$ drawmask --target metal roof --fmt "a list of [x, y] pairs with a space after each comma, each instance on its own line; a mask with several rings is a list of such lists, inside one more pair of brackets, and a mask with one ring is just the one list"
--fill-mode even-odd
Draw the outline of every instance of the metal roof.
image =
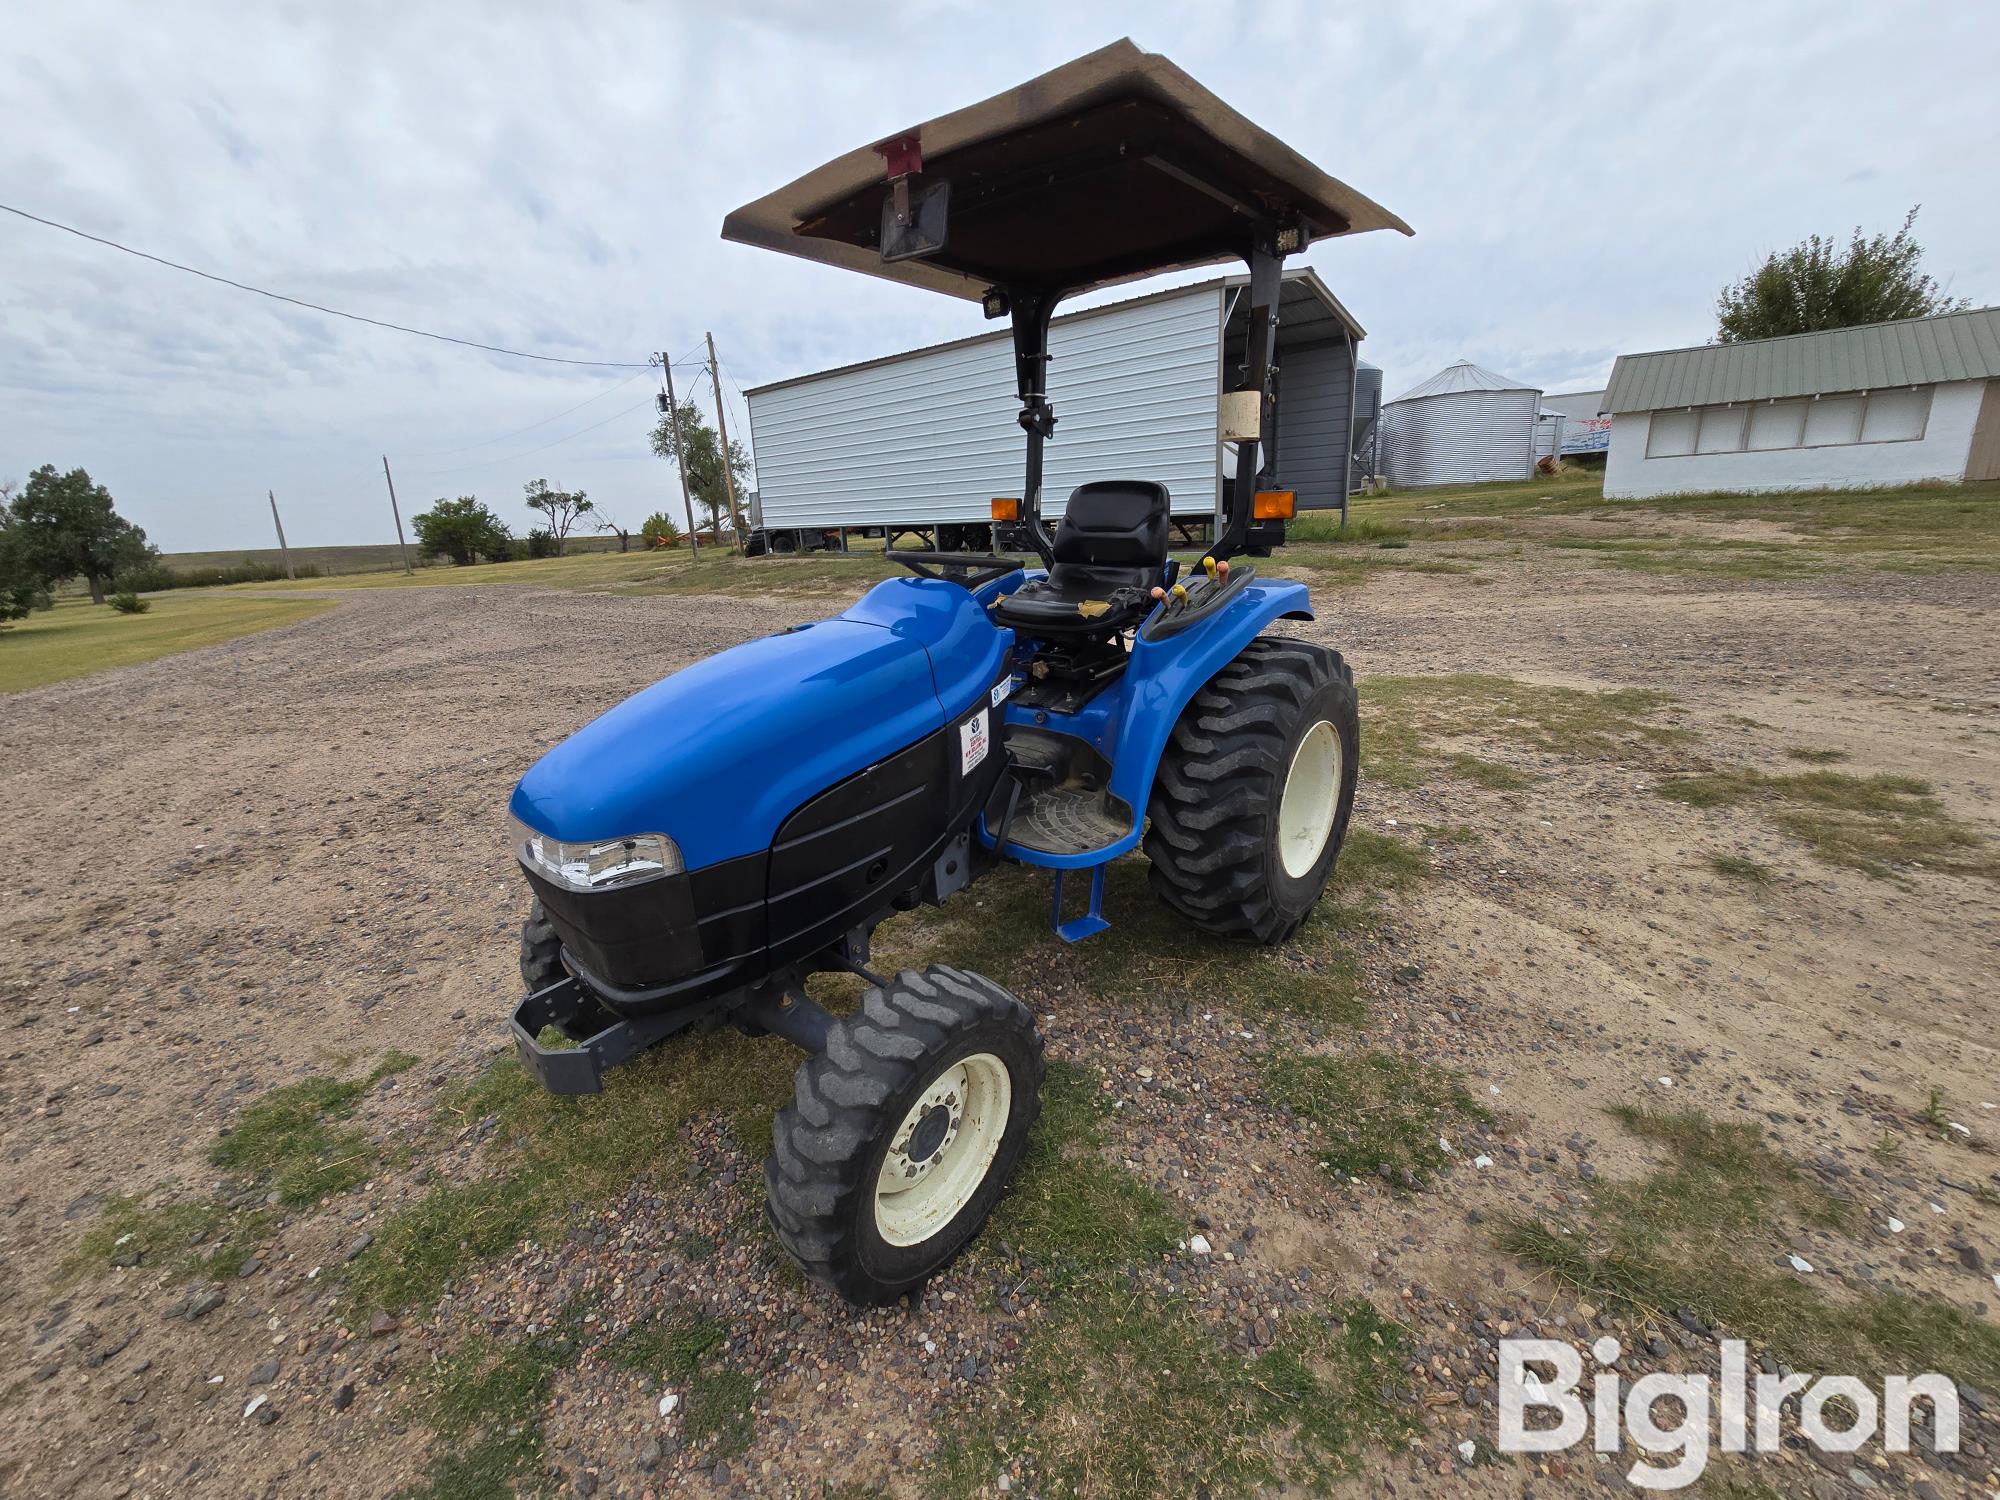
[[1464, 360], [1449, 366], [1424, 382], [1384, 405], [1390, 405], [1437, 396], [1476, 391], [1518, 391], [1535, 389]]
[[2000, 306], [1924, 318], [1909, 319], [1741, 343], [1708, 345], [1618, 357], [1603, 406], [1611, 414], [2000, 377]]
[[[1280, 300], [1280, 329], [1288, 344], [1299, 336], [1298, 331], [1315, 322], [1326, 321], [1345, 329], [1358, 340], [1366, 333], [1311, 266], [1302, 266], [1283, 270]], [[834, 375], [900, 362], [930, 353], [987, 342], [1011, 339], [1011, 331], [1005, 329], [920, 347], [753, 386], [743, 393], [746, 397]], [[1200, 292], [1248, 287], [1248, 274], [1236, 274], [1173, 287], [1055, 316], [1053, 324], [1088, 318], [1158, 300]]]
[[[1322, 170], [1233, 109], [1169, 61], [1122, 39], [1002, 93], [912, 128], [892, 140], [857, 148], [726, 216], [722, 237], [973, 300], [998, 283], [1086, 289], [1169, 269], [1239, 258], [1246, 202], [1305, 218], [1317, 239], [1384, 228], [1413, 233], [1400, 218]], [[883, 147], [917, 141], [924, 163], [919, 184], [954, 178], [947, 242], [928, 257], [884, 262], [876, 246], [887, 171]]]

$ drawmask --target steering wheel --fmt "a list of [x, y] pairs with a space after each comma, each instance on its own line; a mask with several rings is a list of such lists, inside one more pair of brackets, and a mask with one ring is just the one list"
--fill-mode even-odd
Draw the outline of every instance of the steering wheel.
[[1025, 565], [1018, 560], [986, 554], [925, 551], [888, 550], [883, 554], [887, 560], [903, 565], [922, 577], [957, 583], [972, 592], [1021, 569]]

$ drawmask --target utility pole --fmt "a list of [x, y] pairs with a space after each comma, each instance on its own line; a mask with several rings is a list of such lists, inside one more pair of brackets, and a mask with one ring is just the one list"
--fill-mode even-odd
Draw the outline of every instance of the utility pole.
[[397, 503], [388, 458], [383, 455], [383, 466], [397, 532], [399, 546], [406, 575], [413, 576], [413, 571], [410, 561]]
[[674, 389], [669, 355], [664, 350], [659, 355], [663, 376], [667, 404], [684, 502], [684, 512], [687, 518], [691, 562], [699, 562], [699, 546], [693, 512], [691, 491], [688, 485], [684, 446], [676, 396]]
[[716, 401], [721, 466], [724, 479], [732, 529], [737, 532], [737, 548], [740, 555], [745, 541], [737, 525], [737, 511], [725, 408], [713, 338], [711, 332], [706, 335], [709, 360], [709, 371]]
[[296, 581], [296, 574], [289, 551], [275, 499], [274, 491], [267, 490], [278, 541], [287, 575], [288, 581]]

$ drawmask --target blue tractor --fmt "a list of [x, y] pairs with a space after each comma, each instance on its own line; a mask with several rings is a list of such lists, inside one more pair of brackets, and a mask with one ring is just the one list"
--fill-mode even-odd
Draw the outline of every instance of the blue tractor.
[[[857, 1303], [886, 1303], [922, 1284], [975, 1235], [1016, 1170], [1038, 1110], [1044, 1051], [1028, 1007], [987, 977], [943, 965], [885, 976], [869, 969], [870, 933], [890, 913], [947, 901], [1005, 860], [1052, 871], [1054, 929], [1071, 943], [1100, 931], [1106, 865], [1142, 847], [1156, 896], [1196, 929], [1257, 944], [1285, 942], [1320, 898], [1340, 850], [1355, 792], [1359, 737], [1352, 672], [1331, 649], [1262, 632], [1311, 615], [1304, 586], [1261, 578], [1250, 559], [1281, 540], [1292, 497], [1259, 487], [1274, 432], [1280, 263], [1315, 239], [1402, 224], [1224, 105], [1174, 65], [1125, 41], [824, 167], [727, 217], [725, 237], [979, 301], [988, 317], [1010, 319], [1027, 460], [1021, 497], [994, 503], [1014, 556], [890, 551], [914, 575], [882, 582], [837, 617], [740, 645], [655, 684], [578, 731], [528, 770], [511, 798], [518, 858], [533, 892], [512, 1035], [526, 1067], [555, 1093], [595, 1093], [606, 1069], [675, 1034], [725, 1024], [786, 1039], [807, 1052], [766, 1162], [769, 1222], [803, 1270]], [[1240, 257], [1250, 265], [1248, 349], [1217, 428], [1235, 463], [1210, 547], [1185, 570], [1169, 557], [1169, 493], [1147, 478], [1105, 479], [1076, 488], [1052, 533], [1042, 517], [1042, 455], [1057, 426], [1047, 389], [1049, 317], [1059, 298], [1159, 270]], [[836, 1018], [807, 994], [810, 975], [856, 973], [867, 985], [857, 1012]], [[1064, 919], [1063, 880], [1088, 877], [1082, 913]], [[551, 1026], [572, 1045], [543, 1045]]]

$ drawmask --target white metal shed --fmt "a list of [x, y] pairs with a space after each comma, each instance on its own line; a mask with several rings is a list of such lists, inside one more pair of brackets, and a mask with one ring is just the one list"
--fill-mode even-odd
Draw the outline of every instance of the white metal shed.
[[1382, 466], [1392, 486], [1411, 487], [1528, 478], [1536, 458], [1541, 392], [1463, 360], [1452, 365], [1383, 407]]
[[[1011, 338], [1001, 331], [751, 388], [748, 396], [760, 501], [757, 524], [769, 532], [986, 526], [992, 498], [1019, 496], [1023, 477]], [[1138, 478], [1166, 484], [1177, 520], [1212, 518], [1219, 504], [1222, 451], [1217, 441], [1217, 406], [1231, 359], [1241, 357], [1245, 277], [1232, 275], [1057, 317], [1051, 325], [1049, 390], [1059, 421], [1045, 458], [1044, 507], [1053, 522], [1071, 490], [1092, 480]], [[1310, 268], [1284, 273], [1278, 343], [1280, 403], [1274, 456], [1280, 485], [1298, 491], [1300, 506], [1339, 506], [1345, 494], [1356, 346], [1363, 332]]]

